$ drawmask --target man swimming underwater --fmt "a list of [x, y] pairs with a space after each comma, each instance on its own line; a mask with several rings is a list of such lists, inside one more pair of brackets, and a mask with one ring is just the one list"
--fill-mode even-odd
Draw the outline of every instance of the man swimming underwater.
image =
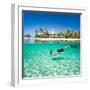
[[65, 49], [70, 47], [74, 48], [78, 48], [78, 47], [71, 45], [70, 46], [66, 46], [57, 50], [57, 51], [53, 53], [54, 52], [50, 51], [50, 54], [54, 56], [55, 56], [63, 52], [64, 52]]

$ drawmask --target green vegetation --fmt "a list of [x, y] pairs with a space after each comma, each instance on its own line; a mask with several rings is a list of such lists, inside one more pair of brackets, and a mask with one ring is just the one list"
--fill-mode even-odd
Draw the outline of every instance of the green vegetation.
[[29, 34], [25, 34], [24, 37], [26, 37], [30, 38], [31, 36]]
[[[47, 28], [42, 29], [44, 28], [42, 28], [37, 29], [39, 30], [35, 30], [35, 38], [75, 38], [79, 39], [80, 37], [80, 32], [76, 32], [69, 29], [65, 29], [64, 31], [59, 33], [55, 33], [51, 34]], [[32, 35], [26, 34], [25, 33], [24, 37], [30, 38], [31, 36]]]
[[80, 32], [75, 32], [69, 29], [64, 30], [64, 32], [57, 33], [51, 34], [47, 28], [43, 29], [44, 28], [41, 28], [35, 31], [35, 37], [38, 38], [80, 38]]

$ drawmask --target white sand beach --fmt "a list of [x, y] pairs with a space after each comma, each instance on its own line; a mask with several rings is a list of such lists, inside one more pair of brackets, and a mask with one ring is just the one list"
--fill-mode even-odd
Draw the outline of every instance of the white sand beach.
[[63, 40], [70, 41], [80, 41], [80, 39], [74, 38], [30, 38], [24, 37], [25, 40], [29, 39], [27, 40], [35, 40], [48, 41], [53, 41], [58, 40], [65, 41]]

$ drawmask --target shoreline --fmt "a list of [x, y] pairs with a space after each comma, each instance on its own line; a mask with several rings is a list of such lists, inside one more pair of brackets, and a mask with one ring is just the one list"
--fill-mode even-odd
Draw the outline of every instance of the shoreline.
[[71, 38], [25, 38], [24, 36], [24, 40], [33, 40], [46, 41], [59, 41], [57, 40], [62, 41], [80, 41], [80, 39], [75, 38], [77, 39], [73, 38], [75, 39]]

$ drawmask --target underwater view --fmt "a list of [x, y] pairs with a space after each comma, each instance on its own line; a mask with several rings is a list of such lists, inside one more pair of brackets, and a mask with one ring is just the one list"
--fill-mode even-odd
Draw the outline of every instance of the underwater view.
[[[60, 42], [58, 43], [54, 42], [48, 43], [50, 42], [33, 43], [29, 41], [25, 41], [24, 46], [24, 77], [46, 77], [50, 76], [48, 77], [57, 76], [55, 77], [62, 76], [67, 76], [80, 75], [80, 42]], [[71, 46], [67, 48], [65, 48], [63, 52], [58, 54], [54, 56], [50, 54], [50, 51], [55, 52], [59, 49], [62, 48], [66, 47], [64, 46]], [[71, 47], [72, 44], [75, 47]]]

